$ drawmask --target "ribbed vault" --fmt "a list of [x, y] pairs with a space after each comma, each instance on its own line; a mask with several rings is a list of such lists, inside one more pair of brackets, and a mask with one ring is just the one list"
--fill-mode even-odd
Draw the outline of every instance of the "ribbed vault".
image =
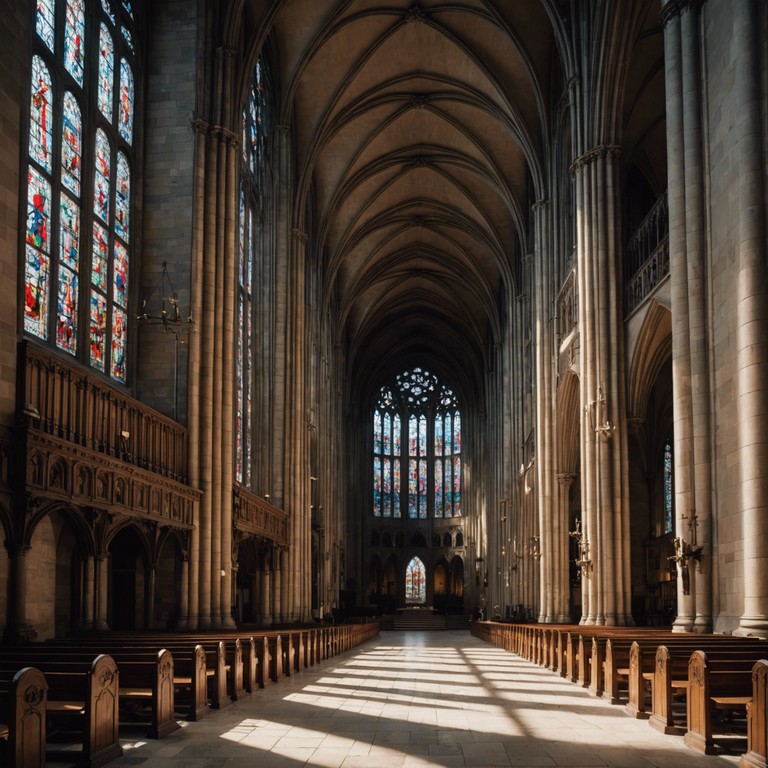
[[326, 304], [337, 306], [341, 334], [347, 343], [351, 387], [358, 395], [373, 391], [387, 375], [411, 360], [440, 371], [477, 403], [489, 352], [502, 336], [506, 311], [517, 291], [520, 258], [528, 251], [528, 213], [545, 176], [537, 158], [543, 157], [553, 62], [558, 61], [551, 3], [503, 3], [474, 0], [422, 3], [314, 0], [288, 0], [263, 9], [253, 3], [254, 18], [265, 19], [281, 77], [280, 122], [293, 128], [298, 176], [293, 198], [294, 225], [306, 229], [303, 217], [310, 206], [316, 213], [311, 247], [320, 265]]

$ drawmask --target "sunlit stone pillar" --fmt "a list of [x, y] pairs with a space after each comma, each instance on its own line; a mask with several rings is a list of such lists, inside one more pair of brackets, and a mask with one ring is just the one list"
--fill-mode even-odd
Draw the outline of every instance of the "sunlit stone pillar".
[[735, 122], [738, 152], [738, 254], [737, 355], [737, 375], [738, 441], [741, 507], [743, 518], [744, 572], [744, 606], [738, 633], [768, 636], [768, 333], [768, 271], [766, 263], [765, 126], [761, 88], [761, 74], [766, 44], [757, 8], [764, 5], [753, 0], [734, 0], [732, 7], [734, 22], [734, 38], [739, 43], [735, 52], [735, 81], [738, 118]]

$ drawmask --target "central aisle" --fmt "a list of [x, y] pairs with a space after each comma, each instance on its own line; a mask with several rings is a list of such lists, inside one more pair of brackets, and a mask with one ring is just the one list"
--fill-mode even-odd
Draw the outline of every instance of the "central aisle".
[[115, 768], [143, 765], [147, 768], [218, 768], [323, 766], [329, 768], [385, 768], [389, 766], [557, 766], [637, 768], [723, 768], [738, 765], [738, 758], [705, 757], [686, 748], [681, 737], [660, 735], [644, 721], [638, 721], [552, 673], [471, 637], [467, 631], [385, 632], [379, 639], [287, 679], [183, 729], [158, 742], [124, 742], [125, 756], [109, 765]]

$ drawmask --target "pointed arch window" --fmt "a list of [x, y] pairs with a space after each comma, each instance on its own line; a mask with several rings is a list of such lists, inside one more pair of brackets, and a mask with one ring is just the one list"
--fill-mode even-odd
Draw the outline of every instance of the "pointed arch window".
[[400, 517], [402, 508], [409, 519], [427, 519], [430, 511], [437, 518], [460, 516], [462, 472], [461, 455], [461, 414], [457, 399], [448, 387], [440, 385], [437, 377], [420, 368], [414, 368], [397, 375], [394, 384], [382, 387], [372, 415], [372, 512], [375, 517]]
[[237, 325], [235, 357], [236, 369], [235, 480], [248, 487], [252, 484], [252, 472], [254, 415], [253, 411], [254, 357], [252, 340], [254, 321], [254, 272], [255, 260], [261, 251], [262, 243], [263, 194], [266, 175], [266, 151], [269, 124], [267, 107], [268, 83], [264, 64], [260, 58], [256, 64], [243, 111], [242, 134], [242, 151], [239, 198], [239, 221]]
[[131, 188], [134, 151], [134, 84], [139, 65], [133, 34], [134, 18], [130, 4], [117, 5], [110, 0], [38, 0], [35, 4], [35, 32], [31, 68], [28, 154], [24, 160], [27, 198], [24, 259], [24, 331], [125, 384], [127, 377], [126, 363], [131, 255]]
[[426, 569], [424, 564], [419, 557], [415, 556], [408, 564], [406, 568], [405, 581], [405, 600], [406, 604], [426, 604]]

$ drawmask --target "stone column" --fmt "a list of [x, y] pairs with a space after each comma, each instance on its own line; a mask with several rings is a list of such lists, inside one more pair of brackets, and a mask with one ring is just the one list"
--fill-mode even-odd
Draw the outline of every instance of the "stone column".
[[731, 10], [734, 20], [733, 39], [738, 41], [735, 57], [735, 81], [738, 118], [735, 123], [738, 152], [738, 204], [739, 210], [737, 248], [738, 264], [736, 342], [736, 383], [740, 495], [743, 525], [744, 565], [744, 607], [738, 634], [768, 636], [768, 336], [768, 271], [766, 267], [765, 127], [761, 86], [761, 72], [766, 42], [761, 36], [762, 29], [758, 8], [764, 5], [753, 0], [734, 0]]
[[285, 618], [282, 614], [282, 597], [283, 593], [282, 586], [282, 580], [283, 574], [280, 561], [280, 552], [279, 550], [274, 553], [274, 569], [272, 575], [272, 593], [270, 597], [270, 601], [272, 606], [272, 625], [277, 626], [284, 622]]
[[557, 473], [558, 487], [558, 498], [554, 511], [554, 515], [560, 523], [558, 531], [558, 539], [555, 543], [555, 550], [556, 570], [554, 584], [554, 598], [555, 614], [553, 619], [554, 623], [569, 623], [571, 619], [569, 607], [570, 597], [569, 535], [570, 517], [570, 494], [571, 488], [577, 476], [571, 473]]
[[584, 531], [589, 541], [593, 569], [588, 575], [588, 583], [585, 624], [631, 624], [631, 603], [629, 571], [628, 475], [627, 470], [625, 382], [623, 352], [623, 328], [618, 212], [618, 147], [602, 145], [577, 158], [572, 167], [577, 181], [577, 249], [580, 302], [580, 370], [582, 417], [581, 457]]
[[148, 567], [147, 572], [145, 622], [146, 629], [151, 630], [155, 629], [154, 608], [156, 585], [156, 567], [154, 564]]
[[94, 614], [95, 586], [94, 559], [90, 554], [84, 559], [83, 574], [84, 580], [83, 591], [83, 620], [80, 629], [89, 630], [93, 628]]
[[265, 560], [262, 573], [261, 582], [260, 613], [260, 622], [262, 627], [267, 628], [271, 627], [273, 621], [271, 603], [272, 598], [270, 564], [267, 562], [269, 555], [265, 553]]
[[109, 554], [104, 554], [96, 557], [96, 614], [94, 618], [94, 629], [98, 631], [104, 631], [109, 630], [109, 626], [107, 622], [108, 606], [108, 576]]
[[188, 629], [189, 595], [189, 559], [186, 555], [182, 557], [181, 564], [180, 586], [179, 605], [179, 617], [176, 624], [176, 630], [183, 630]]
[[28, 597], [28, 555], [30, 550], [30, 546], [22, 546], [17, 548], [11, 562], [11, 573], [13, 585], [13, 622], [6, 634], [12, 642], [23, 643], [32, 641], [38, 635], [33, 626], [29, 621], [26, 609]]
[[[667, 141], [670, 272], [670, 288], [672, 304], [672, 330], [675, 492], [676, 535], [683, 536], [686, 521], [694, 511], [693, 440], [693, 410], [691, 386], [690, 310], [689, 305], [686, 226], [685, 129], [681, 22], [679, 14], [682, 4], [673, 0], [662, 9], [662, 22], [664, 26]], [[682, 564], [678, 563], [677, 595], [678, 611], [673, 627], [673, 631], [689, 631], [693, 626], [695, 610], [694, 596], [683, 594]]]
[[554, 594], [556, 575], [555, 553], [558, 524], [557, 516], [554, 512], [555, 504], [554, 481], [554, 442], [553, 435], [554, 413], [553, 387], [554, 379], [553, 371], [554, 355], [552, 325], [550, 321], [552, 310], [551, 262], [552, 258], [549, 219], [551, 211], [547, 200], [536, 202], [533, 208], [536, 232], [535, 277], [533, 283], [535, 312], [536, 386], [536, 468], [537, 472], [536, 495], [540, 539], [539, 582], [539, 622], [552, 622], [555, 611]]

